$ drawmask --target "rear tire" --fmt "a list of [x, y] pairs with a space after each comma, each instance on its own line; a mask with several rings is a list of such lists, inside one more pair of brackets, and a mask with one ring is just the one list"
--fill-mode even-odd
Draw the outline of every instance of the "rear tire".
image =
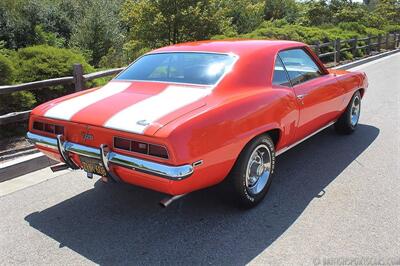
[[360, 115], [361, 109], [361, 95], [359, 91], [355, 92], [350, 102], [345, 111], [338, 120], [335, 124], [335, 128], [338, 133], [343, 134], [350, 134], [354, 132], [357, 127]]
[[271, 184], [275, 163], [275, 153], [274, 144], [271, 138], [267, 135], [262, 135], [257, 137], [247, 144], [243, 151], [241, 153], [234, 166], [227, 178], [225, 183], [226, 191], [234, 202], [240, 207], [251, 208], [257, 205], [264, 198], [268, 191]]

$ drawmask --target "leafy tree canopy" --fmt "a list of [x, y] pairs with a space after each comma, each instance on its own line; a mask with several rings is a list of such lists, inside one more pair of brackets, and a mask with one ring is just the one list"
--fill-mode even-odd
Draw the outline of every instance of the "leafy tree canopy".
[[[108, 68], [126, 65], [145, 52], [166, 45], [197, 40], [234, 38], [285, 39], [302, 41], [310, 44], [319, 41], [328, 41], [338, 38], [344, 39], [395, 32], [400, 32], [400, 0], [366, 0], [362, 2], [349, 0], [78, 0], [0, 0], [0, 85], [26, 82], [71, 75], [73, 63], [82, 63], [86, 72], [91, 72], [98, 68]], [[30, 92], [20, 92], [0, 96], [0, 113], [27, 110], [47, 100], [72, 92], [72, 86], [58, 86], [45, 90]], [[340, 55], [345, 59], [351, 59], [353, 54], [347, 50]], [[359, 50], [355, 56], [363, 56], [363, 51]]]
[[158, 47], [164, 45], [188, 41], [208, 39], [212, 36], [221, 32], [226, 22], [220, 7], [220, 1], [216, 0], [203, 1], [187, 0], [127, 0], [124, 5], [121, 12], [121, 18], [128, 30], [130, 39], [141, 41], [146, 46], [152, 48]]

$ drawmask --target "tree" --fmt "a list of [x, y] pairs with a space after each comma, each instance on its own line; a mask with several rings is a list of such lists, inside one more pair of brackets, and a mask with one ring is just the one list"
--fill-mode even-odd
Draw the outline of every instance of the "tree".
[[384, 20], [386, 24], [391, 23], [396, 24], [400, 24], [400, 1], [398, 0], [380, 0], [376, 5], [376, 7], [374, 11], [375, 14], [380, 17]]
[[297, 19], [299, 15], [298, 13], [299, 9], [297, 4], [295, 0], [267, 0], [265, 1], [265, 5], [264, 18], [267, 20], [272, 20], [286, 18], [287, 21], [292, 23], [293, 22]]
[[98, 66], [100, 61], [108, 52], [110, 48], [115, 47], [122, 49], [122, 46], [124, 39], [118, 19], [119, 5], [115, 2], [104, 0], [88, 0], [83, 2], [91, 8], [86, 8], [77, 21], [73, 29], [71, 40], [71, 45], [84, 51], [91, 56], [90, 63], [95, 66]]
[[316, 1], [312, 0], [308, 2], [307, 1], [307, 6], [305, 14], [305, 24], [308, 25], [321, 25], [331, 23], [331, 19], [333, 15], [332, 11], [329, 6], [327, 1], [326, 0], [322, 0]]
[[7, 48], [16, 49], [32, 45], [41, 44], [46, 44], [45, 39], [59, 39], [55, 42], [60, 44], [60, 40], [69, 40], [71, 32], [71, 28], [78, 10], [76, 1], [72, 0], [33, 0], [29, 1], [21, 0], [2, 0], [0, 3], [0, 39], [5, 41]]
[[129, 31], [129, 41], [139, 41], [141, 44], [137, 47], [148, 47], [153, 48], [165, 45], [194, 40], [203, 40], [221, 32], [223, 28], [225, 19], [219, 7], [221, 5], [218, 0], [205, 0], [201, 1], [191, 0], [128, 0], [124, 3], [121, 14], [122, 19]]
[[349, 3], [344, 5], [343, 5], [338, 8], [333, 12], [334, 14], [332, 18], [332, 22], [335, 24], [343, 22], [361, 22], [364, 18], [368, 16], [368, 12], [364, 6], [358, 3]]
[[257, 28], [263, 21], [264, 12], [265, 6], [265, 2], [258, 0], [244, 0], [240, 1], [234, 0], [225, 0], [221, 1], [225, 16], [227, 21], [231, 23], [236, 33], [242, 34], [250, 32]]

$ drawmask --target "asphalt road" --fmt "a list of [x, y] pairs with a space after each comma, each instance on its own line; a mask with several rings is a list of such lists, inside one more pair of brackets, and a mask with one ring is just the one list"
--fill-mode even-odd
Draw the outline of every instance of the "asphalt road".
[[[127, 185], [105, 185], [96, 180], [89, 180], [80, 172], [66, 172], [56, 177], [0, 197], [0, 264], [64, 265], [97, 264], [213, 264], [236, 265], [248, 264], [299, 265], [357, 263], [400, 263], [400, 52], [392, 56], [358, 67], [369, 75], [370, 88], [363, 102], [360, 124], [355, 134], [348, 136], [337, 136], [331, 128], [326, 130], [279, 157], [277, 161], [275, 178], [269, 194], [258, 208], [247, 211], [235, 209], [220, 200], [217, 190], [212, 189], [195, 192], [165, 209], [160, 208], [157, 203], [164, 195]], [[48, 175], [48, 169], [32, 175]]]

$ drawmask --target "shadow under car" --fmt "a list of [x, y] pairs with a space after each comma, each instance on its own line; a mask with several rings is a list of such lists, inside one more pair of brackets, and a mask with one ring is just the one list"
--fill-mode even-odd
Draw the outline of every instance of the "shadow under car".
[[133, 186], [120, 184], [108, 185], [97, 182], [94, 188], [64, 201], [45, 210], [28, 215], [25, 219], [31, 226], [67, 247], [98, 264], [219, 264], [235, 265], [248, 263], [269, 246], [291, 226], [315, 197], [320, 197], [323, 190], [377, 138], [379, 131], [376, 127], [361, 124], [353, 135], [343, 136], [337, 135], [331, 127], [327, 129], [287, 152], [277, 158], [274, 179], [268, 195], [257, 207], [250, 210], [239, 210], [220, 200], [217, 188], [211, 188], [192, 193], [174, 203], [166, 209], [160, 208], [157, 203], [164, 195]]

